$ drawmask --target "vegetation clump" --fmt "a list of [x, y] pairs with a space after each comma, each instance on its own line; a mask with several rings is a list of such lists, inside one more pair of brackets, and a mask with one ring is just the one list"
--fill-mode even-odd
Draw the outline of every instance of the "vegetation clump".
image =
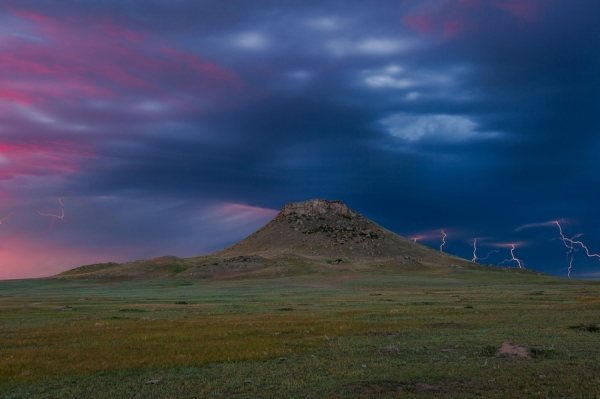
[[486, 346], [482, 348], [481, 353], [482, 356], [491, 357], [491, 356], [495, 356], [498, 351], [500, 348], [499, 346], [493, 345], [486, 345]]
[[553, 346], [549, 348], [541, 347], [543, 348], [536, 348], [534, 347], [530, 348], [530, 352], [533, 358], [555, 358], [559, 355], [557, 351]]
[[571, 329], [588, 332], [592, 332], [592, 333], [600, 331], [600, 323], [594, 323], [590, 324], [581, 324], [569, 327]]

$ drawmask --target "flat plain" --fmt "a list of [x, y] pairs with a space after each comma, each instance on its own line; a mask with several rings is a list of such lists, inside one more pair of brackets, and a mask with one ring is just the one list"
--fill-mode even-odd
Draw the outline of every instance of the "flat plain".
[[[385, 398], [392, 397], [600, 398], [600, 333], [595, 332], [600, 319], [600, 281], [555, 278], [530, 271], [466, 265], [451, 267], [422, 263], [404, 267], [373, 261], [354, 268], [302, 268], [285, 275], [265, 274], [242, 277], [194, 279], [160, 278], [138, 281], [38, 279], [0, 282], [0, 398], [270, 398]], [[496, 352], [505, 341], [526, 347], [531, 357], [522, 358], [499, 356]]]

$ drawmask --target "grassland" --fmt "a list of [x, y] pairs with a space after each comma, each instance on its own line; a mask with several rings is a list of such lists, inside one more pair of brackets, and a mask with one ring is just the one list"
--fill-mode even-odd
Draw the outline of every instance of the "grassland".
[[[434, 267], [400, 269], [374, 265], [370, 268], [314, 273], [283, 278], [206, 280], [161, 279], [132, 282], [33, 280], [0, 282], [0, 398], [247, 398], [399, 397], [600, 398], [600, 334], [571, 327], [600, 323], [600, 282], [501, 271]], [[524, 345], [531, 349], [531, 359], [500, 358], [494, 354], [505, 340]]]

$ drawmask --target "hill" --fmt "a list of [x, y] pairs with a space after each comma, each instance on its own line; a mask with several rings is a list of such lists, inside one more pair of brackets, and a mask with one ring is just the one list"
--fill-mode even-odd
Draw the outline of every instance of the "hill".
[[383, 264], [392, 268], [439, 267], [482, 267], [466, 260], [408, 240], [390, 231], [347, 207], [342, 201], [315, 200], [286, 204], [274, 219], [242, 241], [220, 251], [199, 257], [185, 259], [169, 256], [120, 264], [112, 263], [82, 266], [59, 274], [54, 278], [117, 279], [146, 279], [164, 277], [187, 278], [279, 277], [301, 274], [322, 273], [343, 270], [355, 270], [367, 267], [377, 267]]

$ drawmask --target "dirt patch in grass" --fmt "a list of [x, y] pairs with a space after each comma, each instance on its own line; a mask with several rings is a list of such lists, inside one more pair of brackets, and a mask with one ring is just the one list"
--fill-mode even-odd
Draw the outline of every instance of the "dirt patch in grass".
[[497, 350], [496, 355], [498, 356], [502, 356], [516, 358], [531, 358], [531, 354], [530, 349], [522, 345], [518, 345], [511, 342], [504, 342], [501, 347]]

